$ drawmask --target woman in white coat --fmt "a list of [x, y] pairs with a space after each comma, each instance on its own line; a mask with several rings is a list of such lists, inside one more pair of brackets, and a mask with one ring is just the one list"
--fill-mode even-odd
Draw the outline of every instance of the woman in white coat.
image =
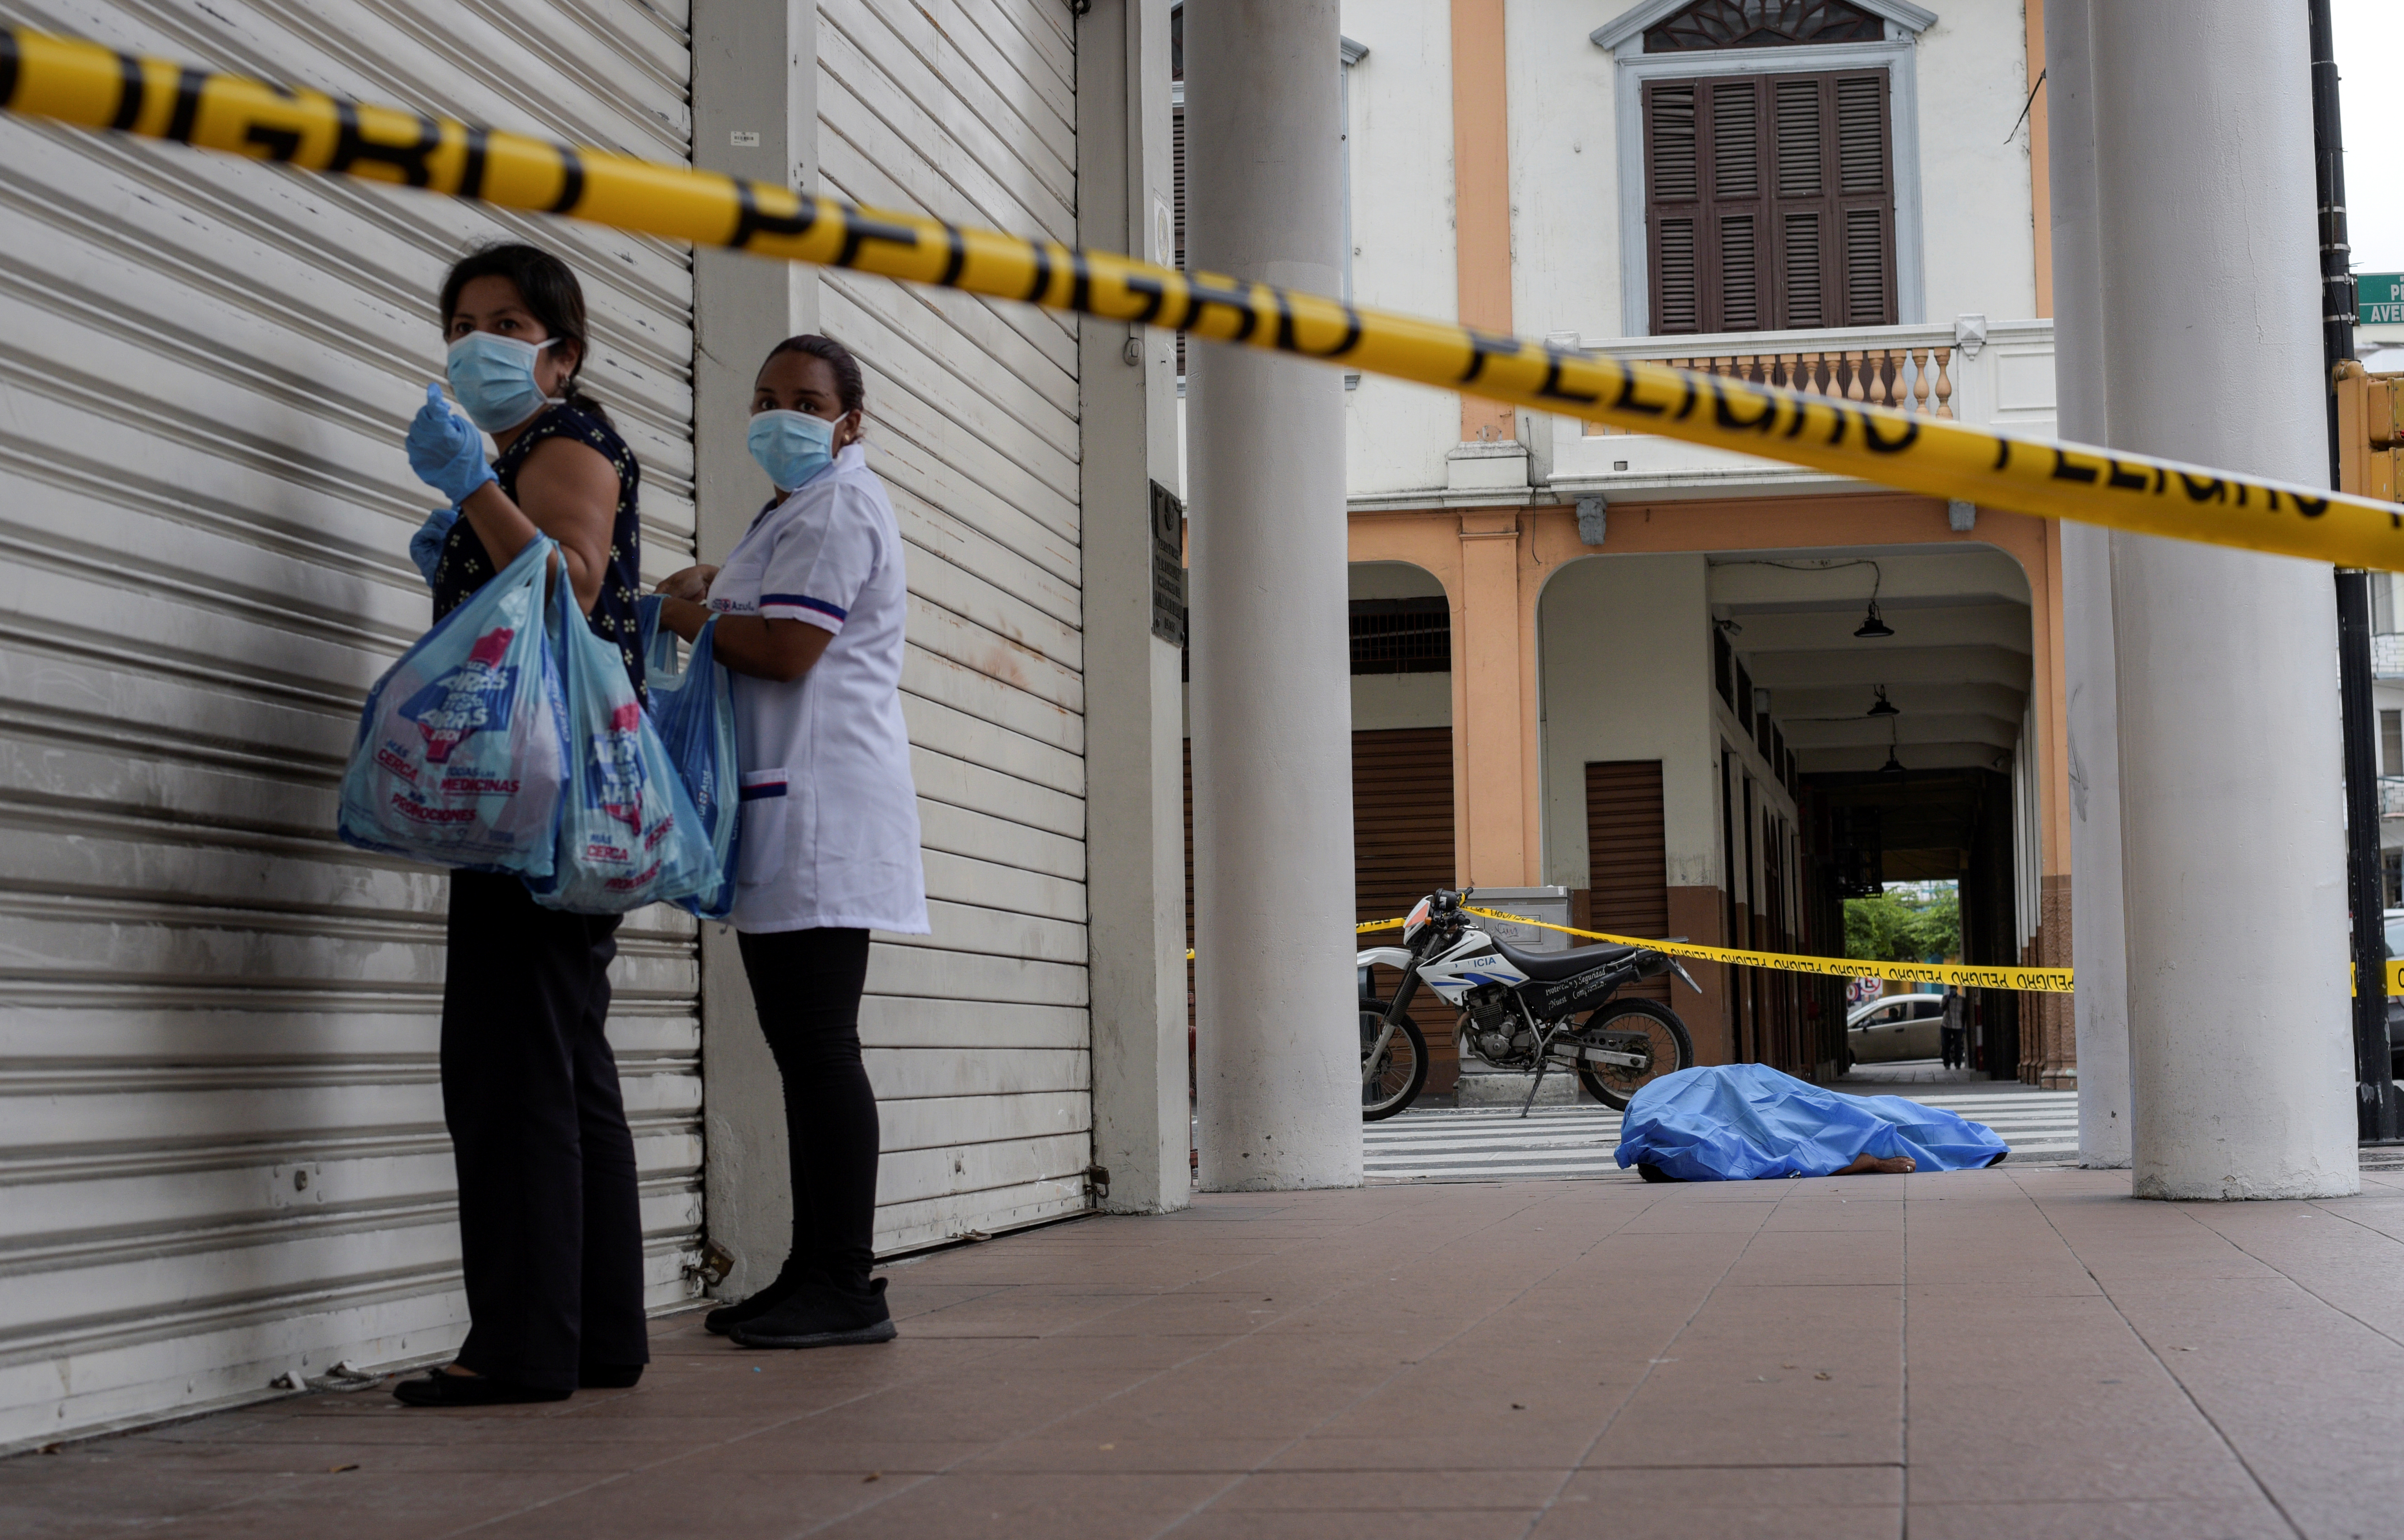
[[846, 348], [824, 336], [800, 336], [777, 344], [757, 377], [748, 445], [777, 492], [720, 567], [695, 566], [663, 581], [661, 622], [688, 640], [715, 620], [715, 657], [735, 676], [742, 796], [734, 925], [760, 1021], [782, 1078], [789, 1136], [794, 1240], [787, 1262], [766, 1289], [709, 1314], [706, 1326], [747, 1346], [802, 1348], [889, 1340], [897, 1334], [871, 1268], [879, 1132], [874, 1098], [861, 1064], [858, 1021], [872, 931], [928, 932], [915, 798], [899, 693], [906, 603], [902, 541], [886, 493], [859, 443], [865, 398], [860, 367]]

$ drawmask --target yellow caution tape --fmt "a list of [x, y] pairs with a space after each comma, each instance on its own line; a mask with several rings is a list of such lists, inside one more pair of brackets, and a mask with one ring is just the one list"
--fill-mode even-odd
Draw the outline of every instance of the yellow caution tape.
[[[2404, 995], [2404, 958], [2390, 958], [2385, 964], [2386, 995], [2391, 996]], [[2349, 965], [2350, 995], [2355, 992], [2354, 985], [2355, 970]]]
[[[1462, 906], [1467, 913], [1607, 943], [1640, 946], [1669, 955], [1735, 965], [1833, 976], [1871, 977], [2038, 992], [2074, 992], [2075, 970], [1913, 963], [1815, 957], [1750, 951], [1621, 935], [1552, 924], [1528, 917], [1475, 906]], [[2385, 967], [2388, 995], [2404, 995], [2404, 958], [2390, 959]], [[1405, 917], [1356, 925], [1356, 934], [1399, 928], [1405, 923]], [[1187, 949], [1185, 958], [1193, 961], [1195, 951]]]
[[1500, 335], [1213, 274], [1181, 273], [1118, 256], [813, 197], [790, 189], [580, 147], [197, 69], [21, 29], [0, 27], [0, 109], [86, 128], [120, 131], [310, 170], [382, 181], [664, 237], [930, 284], [1258, 347], [1919, 492], [2019, 512], [2359, 567], [2404, 569], [2404, 511], [2390, 504], [2144, 456], [2001, 435], [1946, 420]]
[[1640, 946], [1665, 954], [1734, 965], [1842, 977], [1874, 977], [2036, 992], [2073, 992], [2073, 970], [2061, 969], [1889, 962], [1757, 952], [1625, 936], [1551, 924], [1527, 917], [1464, 905], [1465, 912], [1605, 942]]

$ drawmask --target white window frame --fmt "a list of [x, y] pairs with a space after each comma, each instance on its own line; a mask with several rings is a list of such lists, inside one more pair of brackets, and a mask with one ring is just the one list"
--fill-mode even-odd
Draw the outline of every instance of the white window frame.
[[1643, 92], [1646, 82], [1665, 78], [1809, 73], [1883, 67], [1888, 72], [1894, 203], [1897, 324], [1922, 324], [1925, 307], [1916, 76], [1917, 34], [1937, 20], [1934, 14], [1893, 0], [1852, 0], [1884, 19], [1886, 39], [1877, 42], [1681, 51], [1656, 55], [1643, 53], [1643, 29], [1682, 8], [1689, 0], [1649, 0], [1591, 34], [1589, 40], [1614, 53], [1622, 284], [1621, 335], [1650, 336], [1649, 234], [1645, 218]]

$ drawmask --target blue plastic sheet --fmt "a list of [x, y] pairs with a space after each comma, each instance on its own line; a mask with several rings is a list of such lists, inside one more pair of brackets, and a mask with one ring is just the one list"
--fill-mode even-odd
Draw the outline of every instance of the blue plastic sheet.
[[638, 610], [651, 717], [662, 740], [682, 777], [711, 845], [717, 876], [714, 886], [677, 903], [703, 918], [721, 918], [732, 910], [735, 889], [739, 801], [739, 769], [737, 730], [730, 675], [714, 661], [715, 621], [704, 624], [680, 669], [678, 665], [676, 634], [658, 625], [661, 598], [651, 595], [639, 600]]
[[526, 880], [537, 903], [554, 909], [589, 914], [622, 913], [650, 903], [678, 901], [710, 889], [720, 877], [698, 813], [652, 722], [639, 703], [617, 648], [594, 636], [577, 606], [565, 575], [557, 583], [548, 640], [557, 654], [565, 693], [569, 780], [560, 806], [555, 868], [548, 881]]
[[543, 573], [553, 543], [537, 539], [505, 569], [438, 623], [371, 689], [362, 709], [359, 730], [341, 790], [338, 833], [349, 845], [446, 866], [516, 873], [530, 879], [547, 879], [553, 866], [556, 827], [566, 777], [561, 681], [545, 635]]
[[1647, 1163], [1675, 1180], [1698, 1182], [1832, 1175], [1861, 1156], [1910, 1156], [1921, 1172], [1978, 1169], [2003, 1159], [2008, 1147], [1992, 1129], [1950, 1112], [1893, 1096], [1860, 1097], [1839, 1094], [1757, 1064], [1689, 1069], [1642, 1086], [1626, 1110], [1616, 1160], [1623, 1169]]

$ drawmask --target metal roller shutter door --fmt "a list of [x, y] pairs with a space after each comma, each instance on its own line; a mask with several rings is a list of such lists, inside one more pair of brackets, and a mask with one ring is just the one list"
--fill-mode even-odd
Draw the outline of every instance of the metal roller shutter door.
[[[335, 788], [365, 688], [428, 621], [428, 598], [404, 546], [433, 497], [408, 471], [398, 436], [442, 357], [432, 301], [446, 262], [476, 241], [523, 235], [562, 252], [583, 275], [597, 337], [587, 376], [643, 462], [647, 569], [670, 570], [692, 550], [690, 257], [666, 245], [136, 142], [0, 122], [0, 1447], [257, 1394], [281, 1373], [437, 1355], [465, 1325], [436, 1057], [445, 878], [427, 868], [364, 859], [333, 839]], [[690, 155], [685, 0], [0, 0], [0, 18], [142, 50], [673, 161]], [[629, 919], [612, 1022], [642, 1169], [650, 1300], [679, 1301], [700, 1220], [696, 977], [692, 923], [653, 911]]]
[[[1661, 761], [1591, 762], [1586, 767], [1590, 881], [1590, 928], [1609, 933], [1666, 940], [1669, 925], [1665, 821]], [[1671, 997], [1667, 974], [1628, 986], [1622, 995], [1666, 1001]]]
[[[867, 377], [870, 462], [886, 480], [907, 548], [911, 600], [903, 688], [921, 812], [932, 936], [876, 939], [860, 1027], [885, 1135], [875, 1244], [882, 1253], [1083, 1210], [1091, 1152], [1077, 362], [1074, 321], [1026, 306], [832, 272], [820, 281], [822, 329], [858, 353]], [[821, 187], [837, 197], [1074, 243], [1077, 153], [1071, 9], [1058, 0], [819, 0], [818, 37]]]
[[[1452, 730], [1447, 727], [1357, 731], [1352, 735], [1357, 918], [1361, 924], [1405, 916], [1419, 899], [1437, 889], [1454, 887], [1456, 856]], [[1424, 1095], [1450, 1093], [1459, 1073], [1455, 1013], [1429, 991], [1413, 1001], [1411, 1016], [1428, 1040], [1430, 1072]], [[1401, 944], [1399, 931], [1361, 936], [1361, 945]], [[1378, 987], [1390, 990], [1397, 976], [1381, 971]]]

